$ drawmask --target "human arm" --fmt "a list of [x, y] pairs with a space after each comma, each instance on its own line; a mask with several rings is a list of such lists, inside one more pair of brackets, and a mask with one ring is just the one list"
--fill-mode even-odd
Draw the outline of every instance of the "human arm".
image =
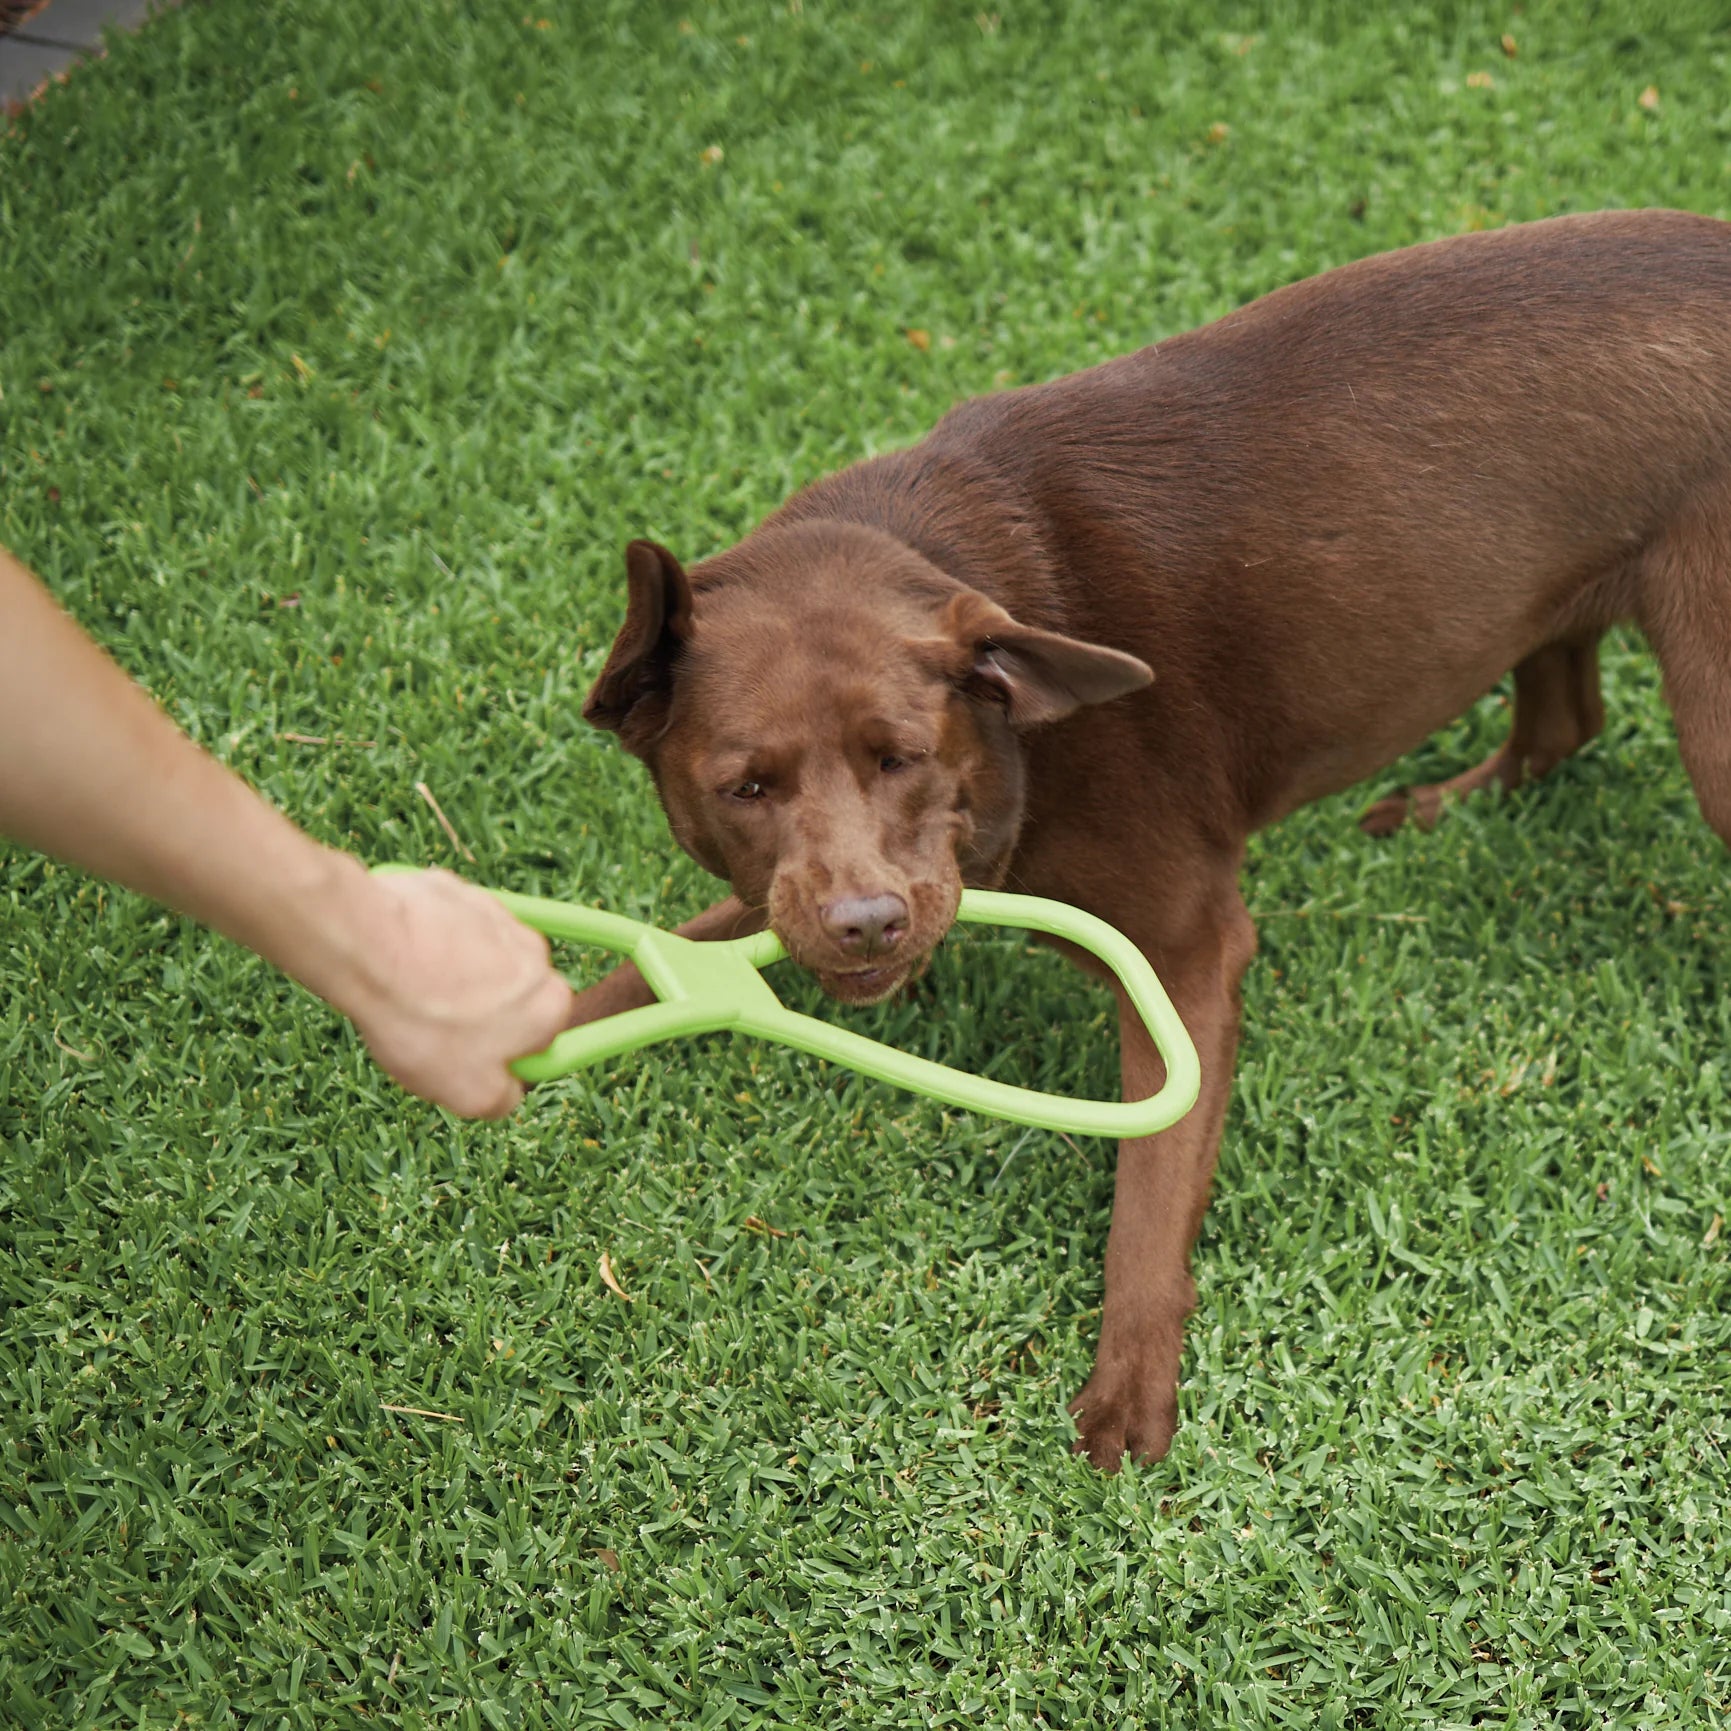
[[546, 941], [507, 915], [490, 896], [440, 871], [373, 878], [356, 859], [319, 844], [183, 734], [136, 684], [92, 643], [21, 564], [0, 548], [0, 833], [162, 902], [253, 949], [352, 1019], [380, 1063], [403, 1086], [469, 1116], [500, 1116], [514, 1108], [523, 1090], [505, 1068], [510, 1059], [544, 1047], [567, 1022], [572, 994], [549, 965]]

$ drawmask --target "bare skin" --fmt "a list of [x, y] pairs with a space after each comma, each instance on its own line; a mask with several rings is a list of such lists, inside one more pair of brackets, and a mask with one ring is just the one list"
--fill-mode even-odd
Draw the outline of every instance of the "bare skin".
[[550, 966], [546, 941], [506, 914], [490, 896], [439, 870], [375, 879], [357, 860], [317, 843], [179, 731], [146, 695], [77, 628], [19, 561], [0, 552], [0, 834], [147, 895], [249, 947], [352, 1019], [380, 1065], [403, 1087], [469, 1117], [501, 1117], [518, 1105], [523, 1089], [506, 1068], [511, 1059], [542, 1048], [569, 1018], [572, 993]]

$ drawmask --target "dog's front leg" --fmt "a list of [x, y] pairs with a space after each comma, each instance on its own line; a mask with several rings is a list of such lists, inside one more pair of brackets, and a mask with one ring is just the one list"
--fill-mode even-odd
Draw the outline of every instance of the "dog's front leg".
[[[1069, 1406], [1079, 1434], [1075, 1447], [1099, 1468], [1114, 1473], [1126, 1452], [1138, 1461], [1159, 1459], [1166, 1454], [1177, 1425], [1176, 1394], [1184, 1324], [1196, 1301], [1188, 1257], [1205, 1209], [1229, 1092], [1238, 1031], [1240, 979], [1255, 949], [1255, 930], [1235, 887], [1216, 906], [1205, 928], [1178, 945], [1146, 946], [1201, 1057], [1201, 1091], [1192, 1113], [1166, 1132], [1121, 1143], [1105, 1262], [1105, 1293], [1101, 1335], [1093, 1373]], [[1164, 1066], [1137, 1014], [1119, 994], [1124, 1098], [1144, 1098], [1163, 1084]]]
[[[576, 1027], [655, 1002], [655, 995], [635, 965], [627, 962], [615, 969], [593, 985], [574, 995], [567, 1027]], [[767, 922], [764, 910], [750, 908], [730, 895], [676, 928], [677, 934], [697, 941], [716, 941], [745, 936], [761, 931]]]

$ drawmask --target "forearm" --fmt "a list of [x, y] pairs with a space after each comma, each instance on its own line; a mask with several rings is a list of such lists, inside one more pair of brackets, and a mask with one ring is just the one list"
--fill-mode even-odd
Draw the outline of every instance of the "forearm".
[[361, 935], [353, 930], [350, 907], [366, 877], [358, 863], [312, 841], [238, 778], [181, 733], [146, 694], [89, 640], [20, 564], [0, 549], [0, 833], [140, 892], [205, 923], [262, 954], [320, 995], [340, 1004], [349, 993]]

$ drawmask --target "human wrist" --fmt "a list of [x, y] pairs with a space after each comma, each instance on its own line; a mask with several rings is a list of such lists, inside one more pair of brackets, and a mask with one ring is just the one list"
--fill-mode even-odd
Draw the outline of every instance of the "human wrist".
[[285, 865], [272, 931], [247, 942], [310, 991], [352, 1019], [378, 995], [375, 959], [396, 912], [364, 865], [354, 857], [297, 835], [296, 857]]

